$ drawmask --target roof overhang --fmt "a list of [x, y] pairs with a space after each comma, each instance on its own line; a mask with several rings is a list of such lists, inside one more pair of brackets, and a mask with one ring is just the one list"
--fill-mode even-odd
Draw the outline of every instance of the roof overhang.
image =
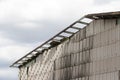
[[[86, 15], [73, 23], [69, 26], [54, 36], [53, 37], [42, 44], [27, 54], [12, 64], [10, 67], [20, 67], [26, 64], [37, 57], [37, 56], [41, 54], [46, 50], [50, 49], [50, 48], [58, 45], [62, 42], [68, 38], [69, 38], [79, 31], [81, 28], [77, 26], [76, 25], [76, 24], [80, 24], [82, 25], [81, 27], [88, 25], [89, 23], [95, 19], [107, 19], [120, 18], [120, 11], [116, 12], [112, 12], [104, 13], [90, 14]], [[73, 29], [72, 30], [72, 31], [69, 30]], [[87, 19], [89, 20], [84, 20]]]
[[109, 19], [120, 18], [120, 11], [116, 11], [118, 12], [113, 12], [101, 13], [89, 14], [85, 16], [86, 18], [95, 19]]

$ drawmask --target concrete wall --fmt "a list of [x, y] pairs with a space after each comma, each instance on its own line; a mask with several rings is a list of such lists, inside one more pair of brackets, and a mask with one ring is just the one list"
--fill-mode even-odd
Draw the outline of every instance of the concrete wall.
[[71, 38], [56, 47], [52, 48], [40, 55], [34, 60], [26, 65], [20, 68], [19, 76], [20, 80], [89, 80], [119, 80], [120, 60], [120, 23], [117, 23], [117, 19], [109, 19], [104, 20], [96, 20], [92, 22], [87, 26], [82, 29]]

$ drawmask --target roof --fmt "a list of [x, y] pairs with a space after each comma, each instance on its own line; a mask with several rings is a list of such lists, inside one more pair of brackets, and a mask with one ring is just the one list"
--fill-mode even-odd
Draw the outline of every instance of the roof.
[[120, 18], [120, 11], [116, 11], [118, 12], [113, 12], [101, 13], [89, 14], [85, 16], [86, 18], [95, 19], [107, 19]]
[[[89, 14], [84, 16], [70, 25], [66, 28], [51, 38], [39, 46], [33, 50], [31, 51], [27, 54], [12, 64], [10, 67], [20, 67], [26, 64], [37, 57], [39, 55], [43, 53], [46, 49], [50, 49], [50, 48], [58, 45], [62, 42], [67, 38], [69, 38], [79, 31], [81, 28], [79, 28], [87, 25], [92, 21], [96, 19], [109, 19], [116, 18], [120, 18], [120, 11], [117, 12], [111, 12], [103, 13]], [[75, 25], [77, 24], [81, 24], [83, 25], [79, 27]], [[72, 31], [73, 30], [75, 31]]]

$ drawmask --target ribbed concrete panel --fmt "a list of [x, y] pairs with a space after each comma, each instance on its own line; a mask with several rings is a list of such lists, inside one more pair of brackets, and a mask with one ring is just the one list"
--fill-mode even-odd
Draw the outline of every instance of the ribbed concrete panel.
[[92, 22], [87, 26], [82, 29], [81, 29], [74, 35], [70, 38], [66, 40], [57, 46], [45, 51], [36, 58], [24, 66], [20, 67], [20, 71], [19, 74], [20, 80], [119, 80], [120, 60], [120, 23], [118, 23], [116, 22], [120, 19], [101, 19], [99, 20], [95, 20]]

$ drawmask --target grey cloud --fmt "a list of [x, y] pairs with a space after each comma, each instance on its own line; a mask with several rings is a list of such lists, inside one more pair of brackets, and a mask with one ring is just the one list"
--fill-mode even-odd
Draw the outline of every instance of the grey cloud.
[[2, 77], [1, 75], [0, 80], [19, 80], [16, 78], [7, 77], [7, 74], [6, 77]]
[[[0, 75], [0, 80], [18, 80], [17, 73], [16, 72], [17, 70], [16, 69], [12, 70], [9, 66], [10, 66], [11, 61], [6, 60], [4, 59], [0, 59], [0, 71], [3, 70], [1, 71], [7, 70], [8, 70], [8, 74], [7, 72], [5, 76], [5, 74]], [[10, 69], [12, 72], [9, 72]], [[15, 72], [15, 70], [16, 70], [16, 71]], [[7, 71], [5, 71], [5, 72], [6, 72]], [[14, 73], [13, 74], [13, 72], [14, 72]], [[3, 75], [3, 76], [2, 77], [2, 75]]]
[[66, 27], [67, 23], [70, 23], [66, 21], [67, 22], [61, 21], [48, 21], [44, 20], [46, 21], [32, 21], [34, 22], [39, 26], [41, 23], [43, 26], [43, 28], [39, 28], [38, 26], [38, 28], [30, 29], [25, 29], [16, 27], [14, 24], [6, 24], [8, 23], [4, 24], [0, 24], [1, 28], [0, 26], [0, 31], [3, 31], [5, 33], [4, 36], [11, 39], [16, 41], [18, 42], [25, 43], [29, 43], [40, 42], [48, 39], [57, 33], [59, 32], [57, 31], [59, 31]]
[[0, 68], [8, 68], [10, 64], [10, 61], [5, 60], [1, 59], [0, 60]]
[[13, 77], [9, 76], [9, 74], [4, 75], [6, 76], [0, 76], [0, 80], [18, 80], [18, 79], [17, 75], [12, 74], [15, 76]]

